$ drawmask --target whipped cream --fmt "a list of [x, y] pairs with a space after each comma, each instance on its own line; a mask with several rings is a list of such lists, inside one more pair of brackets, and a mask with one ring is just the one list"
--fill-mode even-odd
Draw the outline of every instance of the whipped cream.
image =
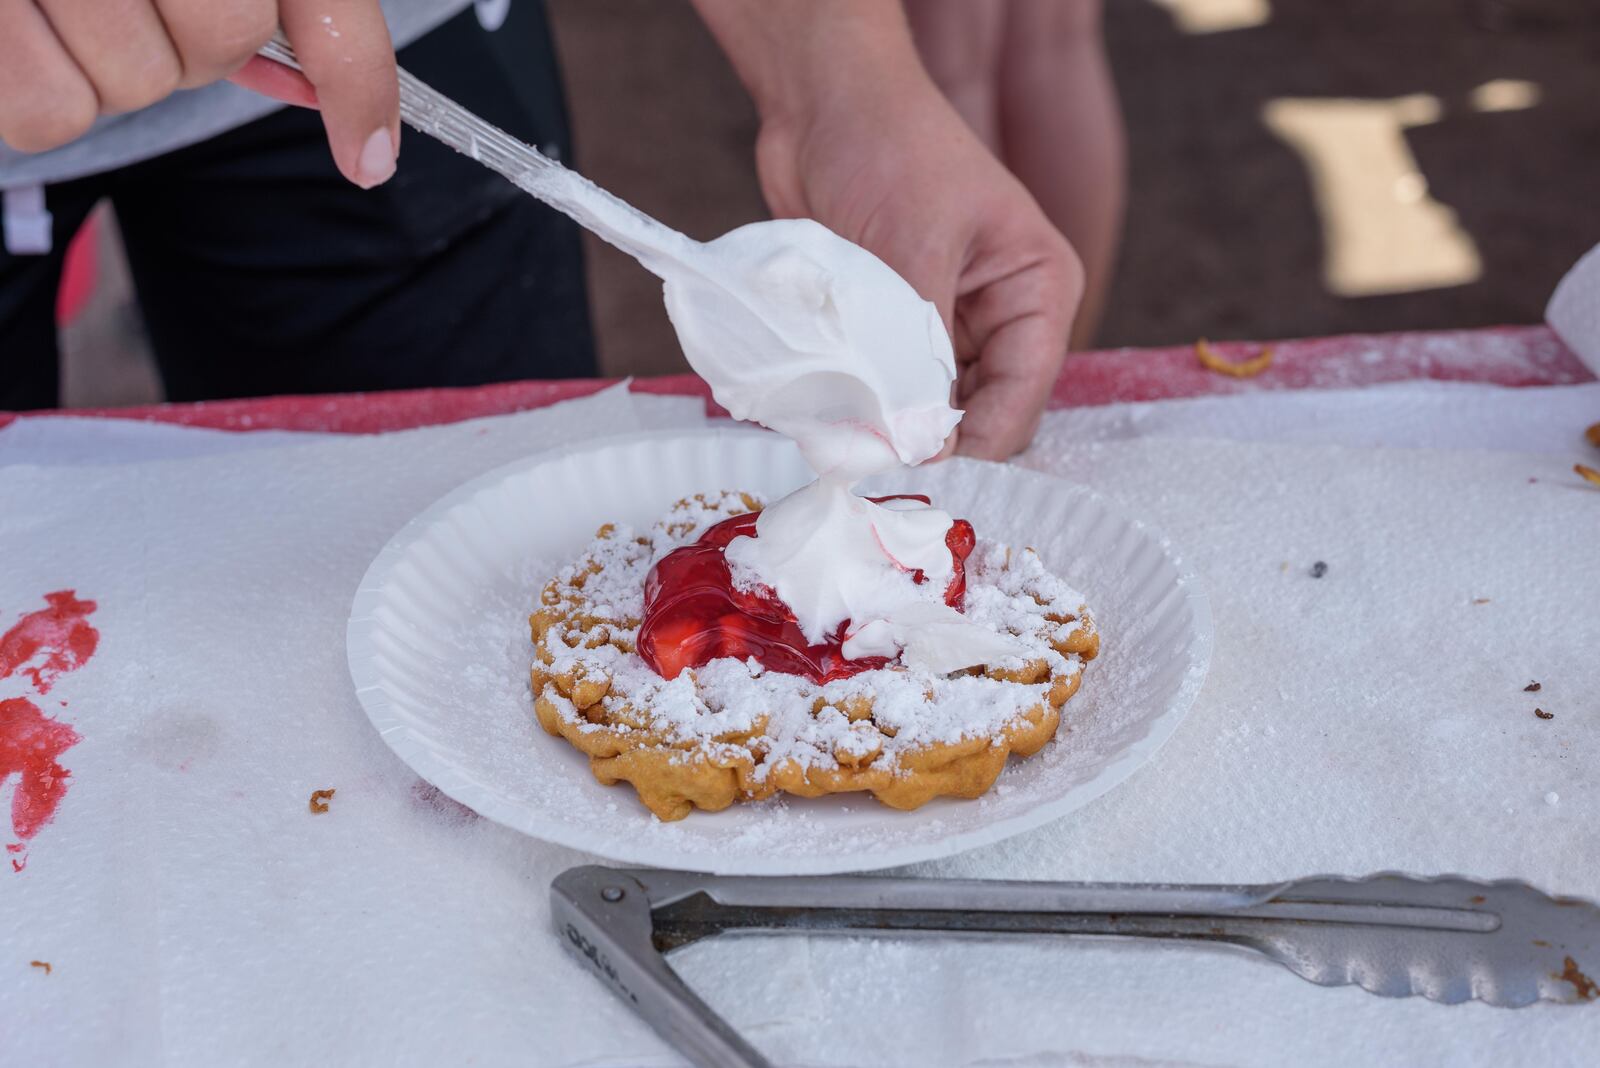
[[808, 219], [748, 224], [705, 246], [706, 267], [664, 275], [666, 306], [690, 363], [733, 417], [760, 423], [793, 439], [819, 479], [762, 510], [756, 536], [736, 538], [725, 551], [736, 585], [768, 586], [789, 606], [808, 642], [821, 643], [849, 621], [842, 652], [849, 658], [898, 655], [915, 666], [945, 673], [1016, 654], [1014, 642], [970, 622], [942, 600], [954, 570], [946, 538], [954, 519], [946, 512], [912, 501], [872, 502], [854, 491], [861, 480], [936, 456], [962, 415], [949, 404], [956, 369], [950, 340], [936, 309], [876, 256]]
[[942, 601], [954, 568], [945, 539], [954, 519], [944, 511], [906, 500], [877, 505], [854, 492], [859, 481], [936, 456], [963, 414], [949, 404], [956, 373], [951, 342], [935, 307], [878, 257], [811, 220], [779, 220], [749, 224], [704, 245], [672, 230], [554, 163], [529, 174], [519, 183], [634, 257], [664, 281], [665, 304], [689, 363], [733, 417], [762, 424], [793, 439], [818, 479], [761, 512], [755, 538], [737, 537], [725, 550], [736, 584], [769, 587], [790, 607], [808, 641], [820, 643], [849, 621], [842, 652], [849, 658], [899, 655], [909, 665], [943, 674], [1017, 655], [1017, 643], [969, 621]]
[[818, 476], [855, 480], [904, 464], [915, 464], [937, 453], [962, 416], [949, 403], [956, 372], [951, 344], [936, 309], [877, 257], [812, 220], [781, 220], [745, 225], [706, 245], [700, 269], [664, 274], [666, 307], [691, 366], [711, 384], [717, 400], [736, 418], [758, 422], [795, 440]]

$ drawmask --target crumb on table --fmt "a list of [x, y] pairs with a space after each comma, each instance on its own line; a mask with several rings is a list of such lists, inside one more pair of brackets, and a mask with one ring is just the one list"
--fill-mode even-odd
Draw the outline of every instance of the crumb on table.
[[326, 813], [329, 809], [328, 803], [335, 795], [336, 789], [331, 788], [316, 790], [310, 795], [309, 806], [310, 812], [314, 814]]
[[1553, 977], [1570, 983], [1575, 989], [1579, 1000], [1590, 1001], [1600, 996], [1600, 986], [1582, 972], [1573, 957], [1567, 956], [1564, 960], [1564, 968], [1562, 972], [1552, 973]]
[[1226, 359], [1212, 347], [1208, 341], [1202, 338], [1195, 343], [1195, 353], [1202, 366], [1214, 372], [1237, 378], [1253, 377], [1265, 371], [1272, 363], [1274, 356], [1273, 346], [1264, 346], [1256, 356], [1237, 362], [1232, 362]]

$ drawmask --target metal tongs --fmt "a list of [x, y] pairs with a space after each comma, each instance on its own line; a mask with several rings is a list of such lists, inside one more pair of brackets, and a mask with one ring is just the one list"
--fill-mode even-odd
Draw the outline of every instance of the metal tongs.
[[1424, 878], [1388, 873], [1357, 879], [1317, 877], [1270, 885], [1159, 885], [923, 880], [882, 877], [718, 877], [679, 872], [585, 866], [563, 872], [551, 885], [554, 923], [566, 946], [692, 1063], [737, 1068], [767, 1068], [770, 1063], [692, 992], [668, 965], [663, 954], [717, 934], [756, 931], [879, 936], [928, 931], [954, 935], [1045, 934], [1168, 939], [1235, 945], [1260, 952], [1314, 983], [1331, 986], [1354, 983], [1375, 994], [1398, 997], [1417, 994], [1446, 1004], [1476, 999], [1501, 1007], [1522, 1007], [1539, 1000], [1574, 1004], [1600, 998], [1600, 924], [1600, 906], [1581, 898], [1553, 897], [1518, 881], [1482, 882], [1456, 876]]

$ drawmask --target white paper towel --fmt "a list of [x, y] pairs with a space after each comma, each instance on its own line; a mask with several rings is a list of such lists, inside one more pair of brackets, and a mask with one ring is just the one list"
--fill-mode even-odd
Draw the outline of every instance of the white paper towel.
[[[0, 428], [0, 467], [12, 464], [39, 464], [62, 465], [140, 463], [155, 460], [190, 458], [303, 444], [317, 440], [344, 436], [303, 431], [255, 430], [244, 432], [182, 426], [151, 421], [98, 417], [31, 415]], [[629, 392], [625, 381], [605, 390], [605, 415], [624, 420], [617, 428], [595, 427], [595, 433], [620, 433], [627, 429], [650, 429], [699, 425], [704, 422], [704, 402], [698, 398]], [[460, 428], [494, 424], [498, 416], [457, 423], [441, 431], [457, 435], [476, 432]]]
[[[1600, 414], [1600, 384], [1509, 388], [1485, 384], [1420, 380], [1361, 388], [1225, 395], [1067, 409], [1047, 413], [1030, 455], [1047, 456], [1072, 443], [1163, 437], [1207, 437], [1227, 440], [1363, 446], [1484, 449], [1565, 455], [1583, 447], [1583, 429]], [[117, 419], [46, 416], [23, 418], [0, 430], [0, 465], [23, 463], [60, 465], [122, 463], [203, 456], [304, 443], [332, 436], [298, 431], [223, 431]], [[632, 426], [644, 429], [699, 425], [704, 403], [697, 398], [631, 393]]]
[[1584, 427], [1600, 419], [1600, 384], [1510, 388], [1482, 384], [1418, 381], [1347, 390], [1304, 391], [1204, 397], [1081, 408], [1050, 413], [1027, 456], [1047, 459], [1072, 445], [1096, 441], [1197, 437], [1256, 442], [1492, 450], [1568, 456], [1585, 449]]
[[[344, 674], [342, 630], [350, 595], [372, 554], [407, 517], [465, 478], [551, 443], [638, 426], [635, 403], [610, 393], [553, 409], [461, 426], [161, 463], [0, 470], [0, 624], [64, 587], [98, 600], [99, 652], [49, 696], [84, 738], [63, 757], [74, 778], [56, 819], [32, 841], [25, 872], [0, 874], [0, 1061], [7, 1063], [270, 1063], [640, 1065], [677, 1063], [657, 1039], [561, 951], [548, 929], [548, 879], [582, 857], [507, 833], [434, 796], [392, 757], [361, 715]], [[1074, 818], [916, 873], [983, 877], [1232, 881], [1395, 868], [1523, 877], [1568, 892], [1600, 897], [1599, 660], [1600, 567], [1592, 553], [1600, 496], [1574, 481], [1567, 457], [1187, 441], [1065, 444], [1026, 462], [1088, 482], [1161, 527], [1208, 578], [1219, 634], [1211, 679], [1189, 721], [1151, 767]], [[1248, 956], [1163, 947], [745, 939], [696, 947], [673, 959], [689, 980], [764, 1048], [788, 1064], [1169, 1063], [1579, 1063], [1600, 1039], [1600, 1008], [1443, 1006], [1315, 987]], [[307, 812], [311, 790], [338, 788], [326, 815]]]
[[124, 463], [187, 458], [308, 443], [326, 435], [295, 431], [262, 430], [245, 433], [114, 418], [59, 416], [26, 416], [0, 429], [0, 466], [25, 463], [44, 463], [62, 465]]

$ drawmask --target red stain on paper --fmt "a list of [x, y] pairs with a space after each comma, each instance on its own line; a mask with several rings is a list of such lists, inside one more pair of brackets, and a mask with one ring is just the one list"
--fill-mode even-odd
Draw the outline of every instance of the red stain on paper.
[[[17, 777], [11, 808], [12, 833], [17, 840], [6, 845], [14, 872], [22, 872], [27, 865], [26, 844], [51, 820], [67, 791], [72, 773], [60, 763], [61, 756], [81, 739], [70, 724], [48, 717], [29, 696], [0, 700], [0, 784]], [[45, 595], [47, 607], [25, 615], [0, 638], [0, 678], [19, 676], [30, 681], [37, 697], [49, 692], [60, 676], [81, 667], [96, 651], [100, 634], [86, 619], [96, 608], [95, 602], [76, 598], [75, 591], [65, 590]]]
[[47, 608], [27, 614], [0, 638], [0, 679], [19, 673], [29, 678], [40, 695], [48, 693], [58, 677], [79, 667], [92, 656], [98, 644], [99, 633], [86, 619], [98, 607], [94, 601], [78, 599], [72, 589], [46, 594]]
[[[12, 829], [20, 844], [30, 839], [49, 821], [66, 792], [70, 773], [58, 762], [61, 755], [81, 739], [70, 725], [47, 717], [33, 702], [24, 697], [0, 701], [0, 781], [15, 775], [20, 777], [14, 792], [11, 809]], [[22, 851], [18, 848], [8, 848], [14, 854]]]

